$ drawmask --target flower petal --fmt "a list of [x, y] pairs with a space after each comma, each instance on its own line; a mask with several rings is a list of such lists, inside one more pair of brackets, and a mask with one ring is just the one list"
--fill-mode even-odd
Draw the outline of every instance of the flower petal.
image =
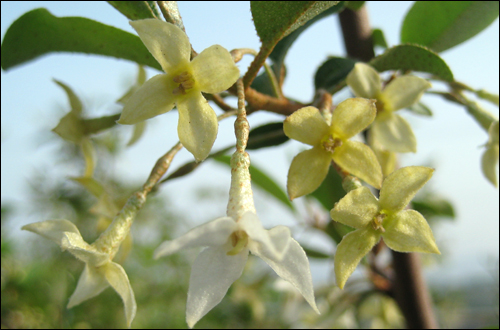
[[313, 192], [319, 187], [327, 175], [331, 161], [331, 155], [320, 147], [314, 147], [312, 149], [300, 152], [292, 161], [288, 174], [287, 187], [288, 195], [291, 200]]
[[117, 122], [126, 125], [136, 124], [140, 122], [167, 112], [172, 109], [177, 98], [173, 93], [173, 91], [176, 87], [170, 75], [166, 74], [160, 74], [151, 78], [134, 93], [125, 103], [121, 116]]
[[288, 245], [291, 237], [290, 231], [287, 227], [281, 226], [273, 228], [272, 237], [270, 231], [264, 229], [258, 217], [253, 213], [247, 212], [238, 223], [241, 229], [246, 232], [250, 239], [248, 246], [251, 253], [257, 255], [263, 254], [269, 258], [278, 262], [282, 259]]
[[350, 98], [340, 103], [334, 111], [332, 117], [331, 128], [331, 132], [336, 137], [343, 139], [347, 139], [357, 134], [370, 125], [376, 117], [376, 112], [375, 102], [376, 101], [362, 98]]
[[154, 252], [154, 258], [156, 259], [163, 256], [172, 254], [184, 248], [200, 246], [222, 246], [227, 242], [231, 233], [236, 230], [237, 226], [233, 219], [229, 217], [222, 217], [196, 227], [177, 239], [163, 242]]
[[365, 227], [368, 223], [372, 221], [379, 211], [379, 204], [377, 199], [371, 192], [369, 188], [363, 186], [357, 189], [351, 191], [347, 194], [337, 203], [331, 211], [330, 214], [333, 220], [354, 228], [359, 229]]
[[342, 290], [347, 280], [354, 271], [361, 260], [373, 247], [380, 239], [380, 234], [374, 230], [368, 227], [362, 229], [358, 229], [345, 235], [337, 247], [337, 250], [334, 259], [334, 266], [337, 285], [338, 285]]
[[360, 142], [355, 141], [345, 140], [341, 146], [336, 148], [333, 154], [333, 160], [344, 170], [358, 177], [372, 186], [379, 189], [381, 185], [383, 177], [382, 171], [379, 163], [374, 153], [370, 147]]
[[197, 162], [203, 161], [209, 154], [217, 136], [218, 126], [218, 122], [216, 114], [201, 93], [197, 92], [191, 92], [188, 96], [177, 103], [178, 113], [179, 111], [178, 134], [180, 141], [187, 150], [193, 154]]
[[404, 209], [415, 195], [433, 175], [434, 169], [420, 166], [411, 166], [407, 167], [401, 168], [394, 172], [385, 179], [382, 185], [379, 198], [380, 208], [387, 211], [396, 212]]
[[407, 121], [400, 116], [391, 113], [387, 113], [382, 116], [377, 117], [372, 126], [372, 134], [375, 141], [390, 151], [402, 153], [411, 152], [416, 152], [416, 139], [411, 127]]
[[353, 70], [349, 74], [346, 79], [346, 82], [357, 97], [374, 98], [380, 91], [382, 86], [379, 74], [375, 69], [368, 65], [363, 63], [356, 63]]
[[485, 177], [497, 188], [496, 166], [499, 160], [499, 148], [498, 144], [490, 146], [486, 149], [482, 156], [481, 163], [482, 171]]
[[214, 45], [202, 51], [199, 55], [195, 57], [191, 63], [194, 78], [200, 89], [202, 91], [206, 93], [218, 93], [226, 90], [234, 84], [239, 77], [239, 70], [235, 64], [229, 52], [223, 47], [219, 45]]
[[124, 304], [126, 318], [127, 320], [127, 326], [130, 327], [131, 323], [135, 316], [137, 307], [133, 291], [126, 273], [122, 266], [114, 262], [110, 262], [104, 266], [105, 270], [105, 277], [109, 284], [120, 296]]
[[172, 67], [181, 66], [189, 63], [191, 50], [191, 46], [187, 35], [179, 28], [172, 24], [164, 22], [158, 19], [145, 19], [141, 20], [131, 21], [130, 24], [137, 32], [142, 41], [152, 55], [159, 63], [165, 72], [168, 72]]
[[79, 234], [74, 233], [66, 232], [61, 242], [61, 246], [62, 250], [67, 250], [77, 258], [88, 264], [92, 266], [100, 266], [104, 264], [110, 260], [110, 255], [106, 253], [97, 252], [94, 247], [87, 244]]
[[435, 253], [440, 254], [439, 250], [436, 244], [432, 231], [424, 217], [418, 212], [414, 210], [403, 210], [385, 219], [383, 225], [386, 231], [382, 235], [383, 238], [388, 247], [399, 252], [414, 252]]
[[71, 222], [67, 220], [48, 220], [46, 221], [38, 222], [26, 225], [22, 227], [22, 230], [27, 230], [38, 234], [57, 243], [60, 246], [62, 246], [62, 241], [65, 237], [65, 233], [68, 232], [77, 234], [81, 236], [81, 235], [77, 227]]
[[199, 254], [193, 264], [190, 279], [186, 310], [186, 320], [189, 327], [191, 328], [206, 314], [221, 301], [227, 292], [228, 288], [240, 277], [248, 257], [248, 249], [243, 249], [243, 251], [235, 255], [227, 255], [226, 250], [222, 247], [208, 247]]
[[313, 146], [318, 145], [324, 137], [328, 135], [329, 131], [329, 127], [325, 120], [317, 108], [310, 106], [299, 109], [285, 119], [283, 126], [284, 133], [290, 138]]
[[283, 279], [290, 283], [300, 292], [316, 313], [320, 314], [315, 302], [312, 280], [309, 263], [306, 254], [298, 242], [290, 237], [290, 242], [287, 250], [283, 258], [279, 263], [262, 254], [256, 254], [261, 258]]
[[84, 269], [80, 277], [76, 288], [74, 292], [70, 298], [68, 303], [67, 308], [71, 308], [79, 304], [84, 301], [96, 296], [109, 286], [109, 284], [104, 275], [104, 269], [101, 267], [94, 267], [87, 264]]
[[408, 107], [418, 102], [421, 97], [426, 90], [432, 86], [427, 80], [414, 76], [402, 76], [396, 78], [387, 85], [383, 91], [381, 97], [384, 103], [384, 109], [388, 111], [394, 111]]

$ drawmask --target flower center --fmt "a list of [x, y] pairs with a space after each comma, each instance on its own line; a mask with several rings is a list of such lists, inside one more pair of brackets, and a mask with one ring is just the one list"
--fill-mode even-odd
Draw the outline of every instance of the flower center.
[[343, 141], [338, 138], [333, 138], [333, 136], [331, 135], [329, 135], [322, 139], [321, 144], [324, 149], [325, 150], [330, 153], [333, 153], [335, 149], [336, 148], [341, 146]]
[[185, 95], [187, 91], [193, 88], [195, 84], [195, 81], [193, 77], [190, 73], [186, 72], [183, 72], [173, 78], [173, 81], [177, 84], [179, 84], [178, 87], [173, 90], [173, 94], [178, 95], [180, 94]]
[[372, 221], [372, 225], [375, 230], [380, 230], [383, 234], [385, 231], [385, 230], [382, 225], [384, 218], [385, 220], [386, 214], [380, 213], [378, 215], [374, 217]]
[[234, 255], [239, 254], [248, 243], [248, 236], [245, 231], [243, 231], [239, 230], [234, 232], [230, 235], [231, 243], [233, 247], [233, 249], [232, 249], [225, 254], [229, 255]]

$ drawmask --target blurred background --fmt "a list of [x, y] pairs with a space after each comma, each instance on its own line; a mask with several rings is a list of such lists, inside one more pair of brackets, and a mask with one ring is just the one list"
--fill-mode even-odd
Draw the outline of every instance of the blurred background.
[[[68, 219], [76, 224], [87, 242], [92, 242], [106, 225], [106, 220], [91, 211], [97, 200], [70, 178], [81, 175], [84, 166], [79, 149], [63, 140], [51, 131], [70, 109], [65, 92], [51, 80], [56, 78], [71, 87], [84, 103], [84, 117], [97, 117], [119, 113], [121, 108], [116, 102], [135, 82], [138, 68], [134, 63], [102, 57], [67, 53], [50, 55], [1, 73], [2, 155], [1, 159], [2, 289], [2, 328], [105, 328], [126, 326], [120, 297], [111, 289], [69, 310], [65, 308], [83, 268], [83, 264], [51, 242], [31, 233], [19, 230], [24, 224], [51, 219]], [[418, 153], [400, 157], [401, 166], [418, 165], [435, 167], [437, 171], [422, 193], [448, 200], [453, 206], [455, 217], [433, 217], [430, 222], [442, 254], [438, 256], [423, 256], [426, 279], [431, 289], [440, 326], [450, 328], [498, 326], [499, 192], [482, 175], [479, 162], [488, 136], [462, 108], [431, 95], [425, 95], [422, 100], [435, 114], [431, 117], [421, 117], [402, 111], [402, 115], [411, 123], [418, 141]], [[368, 289], [371, 285], [361, 266], [353, 276], [351, 286], [342, 292], [334, 285], [332, 256], [336, 246], [324, 233], [310, 227], [313, 222], [325, 222], [330, 220], [321, 205], [306, 198], [294, 200], [294, 212], [255, 186], [254, 192], [257, 212], [265, 227], [289, 225], [296, 239], [304, 246], [331, 257], [310, 258], [318, 305], [323, 313], [318, 317], [296, 292], [280, 281], [276, 275], [256, 258], [250, 258], [242, 278], [234, 283], [225, 299], [197, 324], [201, 328], [369, 327], [401, 327], [403, 321], [393, 300]], [[229, 191], [230, 173], [227, 167], [212, 160], [208, 160], [193, 173], [163, 185], [142, 210], [132, 229], [134, 247], [122, 254], [123, 262], [136, 296], [138, 311], [132, 328], [185, 328], [185, 305], [190, 265], [199, 251], [187, 251], [156, 261], [152, 260], [152, 252], [163, 240], [176, 237], [194, 226], [224, 215]], [[125, 146], [132, 133], [132, 127], [118, 127], [93, 137], [98, 157], [96, 176], [110, 188], [114, 199], [123, 201], [144, 182], [156, 160], [177, 142], [177, 113], [173, 111], [148, 121], [144, 137], [131, 147]], [[217, 43], [229, 50], [236, 48], [259, 48], [260, 43], [253, 26], [248, 2], [179, 2], [179, 8], [191, 43], [198, 52]], [[316, 70], [329, 56], [345, 56], [338, 17], [334, 16], [321, 20], [304, 32], [290, 50], [285, 61], [287, 72], [284, 88], [285, 96], [309, 103], [314, 93], [313, 77]], [[499, 94], [498, 20], [476, 37], [440, 54], [452, 70], [456, 79], [476, 88]], [[21, 15], [32, 9], [44, 7], [57, 16], [82, 16], [134, 33], [126, 18], [105, 2], [1, 2], [1, 35]], [[289, 165], [293, 157], [307, 147], [293, 140], [284, 145], [251, 151], [252, 164], [262, 169], [284, 189]], [[390, 46], [397, 45], [402, 21], [413, 2], [382, 2], [367, 2], [372, 27], [382, 29]], [[212, 150], [219, 150], [234, 143], [233, 119], [220, 122], [218, 138]], [[250, 127], [283, 120], [282, 116], [260, 111], [249, 116]], [[183, 150], [173, 161], [172, 170], [192, 160], [192, 155]], [[251, 60], [249, 56], [237, 64], [244, 73]], [[350, 95], [346, 89], [334, 98], [337, 103]], [[498, 116], [498, 108], [486, 103], [480, 104]], [[147, 68], [148, 79], [159, 72]], [[433, 90], [445, 90], [444, 86], [434, 83]]]

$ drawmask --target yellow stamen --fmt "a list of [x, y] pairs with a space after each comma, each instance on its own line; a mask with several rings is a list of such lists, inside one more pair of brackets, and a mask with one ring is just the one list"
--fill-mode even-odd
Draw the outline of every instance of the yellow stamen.
[[342, 141], [338, 138], [333, 138], [333, 136], [329, 135], [328, 136], [322, 139], [321, 144], [324, 149], [325, 150], [330, 153], [333, 153], [335, 149], [336, 148], [341, 146], [342, 145]]
[[248, 243], [248, 235], [243, 231], [237, 231], [232, 233], [230, 237], [231, 239], [231, 243], [233, 247], [233, 249], [232, 249], [225, 254], [230, 255], [234, 255], [239, 254]]
[[185, 95], [187, 91], [193, 88], [195, 84], [195, 81], [193, 77], [190, 73], [186, 72], [182, 72], [182, 73], [174, 77], [173, 80], [175, 83], [179, 84], [179, 86], [173, 90], [173, 94], [178, 95], [180, 94]]

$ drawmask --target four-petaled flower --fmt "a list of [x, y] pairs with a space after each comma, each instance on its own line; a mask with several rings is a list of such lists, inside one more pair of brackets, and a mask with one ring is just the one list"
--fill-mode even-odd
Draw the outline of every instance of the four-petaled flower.
[[284, 226], [277, 226], [269, 230], [265, 230], [256, 215], [250, 181], [249, 167], [250, 161], [247, 153], [236, 151], [231, 160], [232, 170], [232, 176], [230, 194], [226, 217], [219, 218], [194, 228], [182, 236], [174, 240], [162, 243], [155, 252], [155, 258], [172, 254], [184, 248], [202, 246], [208, 247], [199, 253], [192, 267], [186, 309], [186, 320], [189, 327], [193, 327], [199, 320], [222, 300], [232, 283], [240, 277], [250, 252], [264, 260], [280, 277], [289, 282], [300, 292], [315, 311], [319, 313], [315, 303], [312, 279], [306, 254], [297, 241], [292, 238], [289, 229]]
[[404, 210], [407, 205], [418, 191], [431, 177], [434, 170], [430, 168], [417, 166], [411, 166], [402, 168], [394, 172], [385, 179], [381, 188], [379, 201], [366, 186], [351, 191], [335, 205], [331, 212], [332, 219], [343, 224], [356, 228], [356, 230], [345, 235], [337, 248], [334, 261], [336, 279], [338, 287], [343, 288], [347, 280], [361, 260], [382, 237], [389, 248], [399, 252], [413, 252], [440, 253], [434, 239], [432, 231], [424, 217], [418, 212], [414, 210]]
[[99, 294], [110, 285], [123, 299], [128, 328], [136, 315], [136, 303], [133, 291], [126, 273], [122, 266], [112, 261], [113, 256], [117, 249], [104, 247], [94, 243], [90, 245], [84, 241], [79, 231], [75, 225], [69, 221], [65, 220], [49, 220], [23, 226], [22, 229], [30, 231], [38, 234], [57, 243], [64, 252], [66, 250], [82, 261], [86, 264], [82, 274], [79, 279], [76, 289], [70, 298], [67, 308], [75, 306]]
[[408, 122], [398, 115], [394, 114], [395, 111], [408, 107], [418, 102], [425, 90], [431, 87], [430, 83], [424, 79], [414, 76], [401, 76], [396, 78], [392, 81], [382, 90], [382, 83], [379, 75], [376, 70], [367, 64], [357, 63], [354, 68], [346, 78], [346, 82], [352, 90], [355, 96], [376, 99], [377, 115], [370, 132], [374, 139], [389, 151], [402, 153], [411, 152], [416, 152], [416, 139]]
[[382, 174], [380, 166], [375, 155], [371, 149], [363, 143], [348, 140], [372, 123], [376, 115], [376, 110], [373, 99], [353, 98], [341, 102], [334, 111], [332, 115], [331, 124], [327, 123], [317, 108], [311, 106], [300, 109], [287, 117], [284, 123], [284, 131], [287, 136], [298, 141], [311, 145], [313, 148], [299, 153], [293, 160], [289, 170], [287, 186], [289, 197], [293, 199], [310, 193], [318, 188], [328, 173], [329, 167], [332, 160], [344, 170], [360, 178], [375, 188], [380, 188], [382, 180]]
[[489, 139], [486, 145], [486, 149], [483, 154], [481, 162], [482, 168], [483, 173], [488, 180], [497, 188], [496, 167], [499, 160], [499, 121], [495, 120], [490, 126], [488, 131]]
[[149, 51], [160, 64], [166, 74], [157, 75], [149, 80], [127, 100], [118, 123], [123, 124], [134, 124], [170, 111], [176, 105], [179, 113], [178, 132], [179, 139], [185, 148], [192, 153], [198, 162], [204, 160], [208, 155], [217, 136], [218, 126], [217, 116], [201, 93], [216, 93], [226, 90], [234, 84], [239, 76], [239, 71], [228, 51], [220, 45], [214, 45], [204, 50], [190, 62], [191, 46], [188, 38], [184, 32], [175, 25], [155, 19], [146, 19], [130, 22]]

